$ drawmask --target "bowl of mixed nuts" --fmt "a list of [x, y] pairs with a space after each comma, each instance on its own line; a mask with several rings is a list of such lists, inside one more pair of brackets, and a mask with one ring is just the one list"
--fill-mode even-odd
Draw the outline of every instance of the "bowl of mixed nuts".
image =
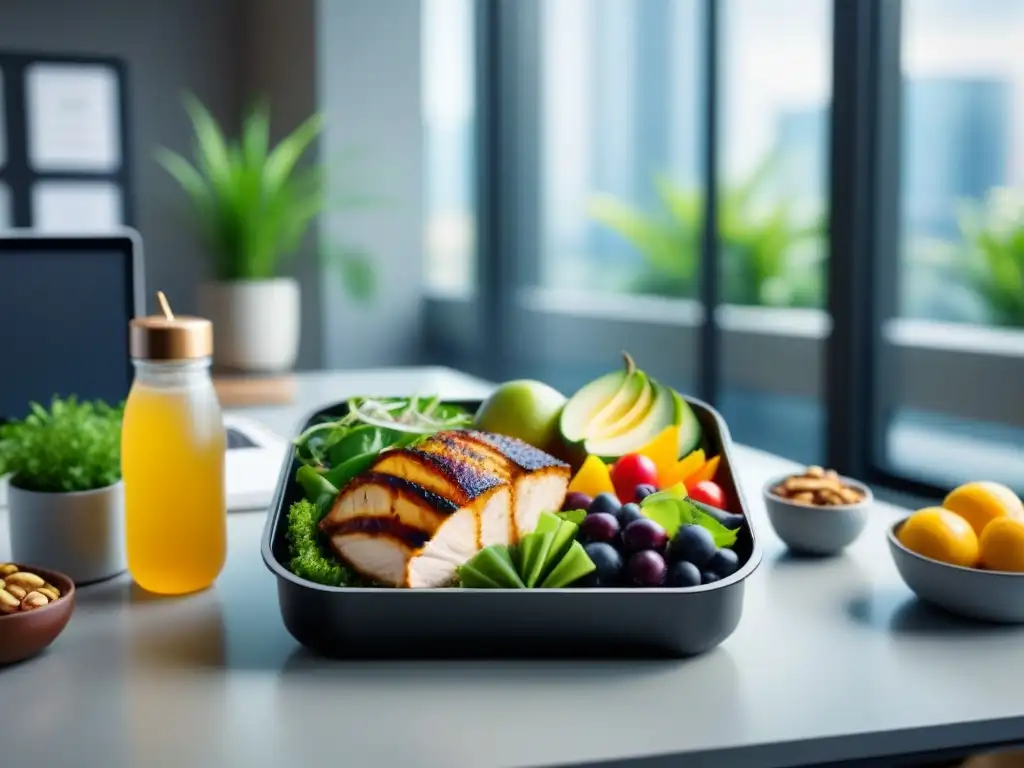
[[66, 627], [74, 608], [74, 584], [67, 575], [41, 568], [13, 563], [0, 563], [0, 666], [20, 661], [35, 655], [51, 644]]
[[775, 531], [787, 546], [794, 552], [817, 555], [837, 554], [855, 541], [865, 528], [873, 498], [870, 488], [862, 483], [839, 475], [835, 471], [812, 465], [801, 473], [788, 475], [774, 479], [765, 485], [763, 494], [769, 519]]

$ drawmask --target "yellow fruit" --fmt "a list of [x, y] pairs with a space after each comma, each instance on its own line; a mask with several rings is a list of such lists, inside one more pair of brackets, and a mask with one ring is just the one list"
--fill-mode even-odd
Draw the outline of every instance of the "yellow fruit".
[[963, 518], [948, 510], [937, 507], [929, 507], [915, 512], [901, 527], [898, 536], [899, 541], [908, 549], [922, 556], [942, 562], [963, 567], [973, 567], [977, 564], [979, 552], [978, 538], [970, 524]]
[[674, 425], [665, 428], [650, 442], [637, 452], [651, 459], [657, 468], [659, 480], [668, 477], [678, 461], [679, 427]]
[[687, 487], [693, 487], [700, 482], [714, 479], [718, 469], [720, 461], [720, 456], [716, 455], [707, 460], [699, 469], [684, 481]]
[[979, 545], [981, 567], [996, 571], [1024, 572], [1024, 520], [1011, 517], [1002, 517], [994, 520], [987, 525], [980, 538]]
[[1024, 519], [1024, 504], [1008, 487], [994, 482], [972, 482], [955, 488], [945, 499], [942, 506], [966, 519], [971, 525], [977, 535], [981, 536], [987, 525], [996, 518], [1011, 517]]
[[705, 454], [703, 449], [697, 449], [678, 461], [667, 473], [663, 475], [659, 473], [659, 481], [662, 488], [668, 488], [685, 481], [687, 477], [700, 469], [705, 464]]
[[568, 487], [568, 492], [578, 492], [593, 497], [603, 492], [615, 493], [614, 486], [611, 480], [609, 467], [597, 456], [590, 454], [571, 481]]

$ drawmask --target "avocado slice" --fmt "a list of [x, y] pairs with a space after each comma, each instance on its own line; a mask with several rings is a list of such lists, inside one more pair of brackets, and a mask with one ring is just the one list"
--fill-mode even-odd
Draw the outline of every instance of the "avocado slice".
[[702, 430], [699, 420], [691, 407], [681, 395], [673, 390], [673, 394], [676, 401], [676, 423], [679, 427], [679, 457], [686, 456], [699, 447], [702, 439]]
[[645, 415], [649, 412], [655, 401], [656, 384], [643, 374], [637, 374], [645, 377], [645, 386], [639, 397], [635, 400], [631, 408], [624, 413], [615, 423], [601, 428], [599, 433], [590, 435], [590, 439], [604, 440], [623, 434], [636, 426]]
[[591, 436], [596, 426], [628, 408], [639, 394], [638, 384], [642, 390], [643, 379], [638, 378], [635, 366], [629, 354], [624, 354], [625, 365], [622, 369], [608, 373], [585, 385], [573, 395], [565, 405], [559, 420], [559, 427], [563, 440], [570, 444], [576, 444]]
[[592, 438], [606, 436], [615, 429], [615, 426], [628, 417], [636, 410], [638, 402], [643, 409], [643, 404], [650, 401], [649, 380], [645, 373], [635, 370], [627, 379], [614, 398], [605, 407], [601, 408], [591, 421], [587, 431], [587, 437]]
[[613, 461], [624, 455], [641, 449], [664, 429], [675, 424], [679, 411], [678, 401], [672, 390], [652, 381], [651, 385], [654, 390], [654, 400], [650, 408], [639, 421], [622, 433], [603, 439], [589, 439], [584, 441], [584, 447], [588, 454], [594, 454], [607, 461]]

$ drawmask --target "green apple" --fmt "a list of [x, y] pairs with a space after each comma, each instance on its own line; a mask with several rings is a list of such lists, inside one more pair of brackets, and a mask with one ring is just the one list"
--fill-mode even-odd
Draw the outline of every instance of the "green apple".
[[543, 382], [532, 380], [514, 380], [499, 385], [481, 405], [475, 415], [474, 424], [477, 429], [518, 438], [531, 445], [542, 450], [550, 450], [557, 436], [559, 419], [567, 398], [557, 390]]

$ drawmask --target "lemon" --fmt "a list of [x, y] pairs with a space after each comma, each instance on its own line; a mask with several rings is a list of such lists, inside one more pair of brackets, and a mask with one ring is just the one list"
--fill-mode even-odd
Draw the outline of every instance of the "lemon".
[[929, 507], [920, 510], [911, 515], [899, 530], [898, 539], [906, 548], [922, 556], [942, 562], [963, 567], [974, 567], [978, 561], [979, 547], [978, 538], [972, 526], [962, 517], [946, 509], [938, 507]]
[[996, 518], [1009, 517], [1024, 519], [1024, 504], [1007, 486], [998, 483], [984, 481], [964, 484], [954, 489], [944, 500], [942, 506], [959, 515], [969, 522], [977, 535], [981, 536], [987, 525]]
[[1020, 572], [1024, 572], [1024, 520], [1011, 517], [1002, 517], [994, 520], [987, 525], [980, 538], [979, 545], [981, 566], [989, 570]]

